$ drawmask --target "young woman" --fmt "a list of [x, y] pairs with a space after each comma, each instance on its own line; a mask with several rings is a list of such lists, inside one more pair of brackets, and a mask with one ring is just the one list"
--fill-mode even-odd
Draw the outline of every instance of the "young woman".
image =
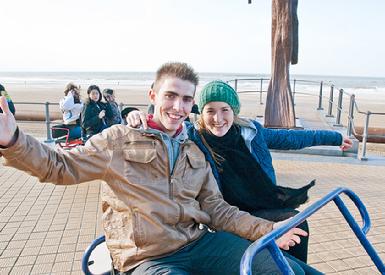
[[81, 137], [80, 116], [83, 109], [83, 103], [80, 98], [80, 91], [79, 87], [72, 83], [68, 83], [64, 91], [64, 96], [59, 102], [59, 106], [63, 114], [63, 125], [59, 125], [57, 126], [69, 129], [69, 138], [74, 139]]
[[93, 135], [99, 133], [103, 130], [108, 127], [106, 122], [106, 118], [110, 118], [112, 116], [110, 108], [108, 104], [101, 102], [102, 96], [100, 89], [97, 85], [91, 85], [87, 90], [88, 99], [87, 100], [81, 116], [81, 125], [83, 129], [83, 138], [86, 140]]
[[[341, 146], [343, 150], [350, 148], [352, 143], [348, 138], [343, 138], [341, 134], [335, 131], [315, 130], [301, 130], [269, 129], [265, 128], [255, 120], [243, 119], [239, 118], [240, 102], [237, 94], [233, 88], [223, 81], [214, 81], [207, 84], [200, 93], [198, 104], [201, 115], [196, 126], [189, 124], [189, 138], [194, 141], [205, 154], [206, 158], [210, 163], [215, 177], [225, 200], [230, 204], [237, 206], [242, 210], [247, 211], [256, 216], [273, 221], [281, 221], [291, 217], [299, 212], [295, 209], [307, 200], [307, 191], [314, 185], [314, 181], [300, 189], [287, 188], [276, 185], [276, 178], [269, 149], [299, 149], [310, 146], [323, 145]], [[301, 238], [300, 244], [290, 248], [289, 253], [303, 262], [307, 262], [308, 238]], [[131, 112], [128, 119], [129, 125], [136, 126], [141, 119], [143, 124], [143, 115], [136, 112]], [[308, 226], [306, 221], [298, 227], [308, 232]]]

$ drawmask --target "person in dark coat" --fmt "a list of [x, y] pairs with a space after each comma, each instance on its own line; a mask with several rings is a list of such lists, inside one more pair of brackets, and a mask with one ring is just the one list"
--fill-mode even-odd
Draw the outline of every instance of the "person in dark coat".
[[87, 90], [88, 98], [86, 101], [84, 108], [81, 115], [81, 123], [83, 134], [83, 139], [87, 140], [91, 136], [96, 134], [107, 128], [108, 126], [106, 122], [106, 118], [110, 118], [112, 115], [111, 110], [108, 104], [101, 102], [102, 96], [100, 89], [97, 85], [91, 85]]
[[111, 126], [117, 124], [122, 124], [122, 121], [121, 112], [117, 103], [115, 99], [115, 91], [111, 89], [104, 89], [103, 92], [103, 96], [106, 102], [106, 103], [111, 109], [112, 116], [110, 117], [106, 117], [106, 122], [108, 126]]

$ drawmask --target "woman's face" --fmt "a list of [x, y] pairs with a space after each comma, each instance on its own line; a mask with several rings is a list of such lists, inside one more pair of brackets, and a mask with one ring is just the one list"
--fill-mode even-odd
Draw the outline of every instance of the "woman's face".
[[97, 102], [98, 101], [100, 96], [99, 92], [95, 89], [93, 91], [92, 89], [89, 95], [89, 98], [93, 101]]
[[71, 91], [74, 97], [75, 96], [80, 96], [80, 91], [77, 89], [72, 89]]
[[229, 105], [224, 102], [216, 101], [207, 103], [204, 107], [201, 115], [205, 126], [207, 130], [211, 132], [214, 135], [220, 137], [224, 136], [229, 130], [233, 124], [234, 120], [234, 115], [233, 111]]

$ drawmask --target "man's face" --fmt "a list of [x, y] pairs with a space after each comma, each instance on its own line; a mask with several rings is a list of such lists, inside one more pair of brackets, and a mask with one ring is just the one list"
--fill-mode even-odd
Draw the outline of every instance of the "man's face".
[[158, 91], [150, 90], [149, 97], [152, 104], [154, 104], [154, 115], [153, 119], [162, 129], [167, 135], [173, 136], [182, 123], [191, 111], [194, 101], [195, 85], [189, 81], [183, 80], [173, 77], [166, 77], [160, 82]]

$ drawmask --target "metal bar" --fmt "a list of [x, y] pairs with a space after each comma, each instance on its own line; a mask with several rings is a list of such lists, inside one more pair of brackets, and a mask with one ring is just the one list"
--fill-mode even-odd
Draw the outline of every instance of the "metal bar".
[[260, 79], [260, 105], [263, 105], [262, 99], [263, 85], [263, 79]]
[[335, 122], [334, 126], [338, 126], [339, 127], [344, 126], [341, 124], [341, 120], [342, 104], [343, 94], [344, 90], [340, 88], [339, 93], [337, 107], [336, 124]]
[[319, 98], [319, 102], [317, 110], [323, 110], [322, 104], [322, 100], [323, 86], [323, 81], [321, 81], [320, 84]]
[[353, 132], [353, 128], [354, 112], [355, 100], [355, 96], [353, 93], [350, 97], [349, 109], [348, 122], [347, 131], [347, 135], [350, 137], [352, 137]]
[[354, 218], [351, 214], [348, 209], [345, 205], [340, 197], [335, 197], [334, 201], [342, 214], [355, 234], [366, 251], [368, 255], [369, 255], [379, 271], [382, 273], [380, 274], [385, 274], [385, 267], [380, 258], [371, 244], [366, 237], [366, 233], [360, 228], [359, 227]]
[[[91, 255], [91, 254], [96, 247], [104, 242], [105, 242], [105, 236], [103, 235], [101, 236], [100, 236], [91, 243], [87, 248], [84, 253], [82, 257], [82, 271], [87, 275], [93, 275], [89, 269], [89, 264], [88, 262]], [[110, 272], [106, 272], [101, 275], [106, 275], [110, 274]]]
[[284, 275], [295, 275], [295, 274], [284, 256], [283, 255], [278, 246], [276, 243], [277, 242], [270, 242], [268, 249], [271, 254], [272, 258], [273, 258], [277, 265]]
[[369, 120], [371, 113], [369, 110], [366, 114], [366, 118], [363, 132], [362, 139], [362, 149], [361, 153], [360, 160], [367, 160], [366, 153], [366, 145], [368, 136]]
[[[321, 199], [317, 201], [295, 216], [278, 228], [275, 229], [271, 232], [265, 235], [250, 245], [244, 254], [241, 260], [240, 270], [242, 275], [251, 274], [252, 259], [258, 252], [265, 248], [270, 247], [275, 240], [280, 237], [292, 228], [297, 226], [332, 200], [335, 201], [340, 210], [349, 224], [355, 232], [357, 231], [360, 236], [355, 235], [364, 241], [360, 242], [365, 248], [367, 252], [383, 275], [384, 273], [385, 266], [374, 249], [366, 238], [366, 235], [370, 228], [370, 218], [365, 206], [355, 193], [349, 189], [340, 187], [334, 190]], [[345, 193], [353, 202], [359, 210], [363, 224], [362, 228], [360, 228], [354, 219], [349, 219], [350, 212], [339, 204], [339, 201], [334, 199], [342, 193]]]
[[51, 121], [50, 123], [50, 119], [49, 104], [51, 103], [47, 102], [45, 104], [45, 115], [46, 121], [45, 119], [46, 124], [47, 138], [48, 139], [43, 142], [49, 143], [55, 141], [52, 138], [52, 136], [50, 127]]
[[237, 93], [238, 79], [235, 79], [234, 82], [235, 82], [234, 87], [234, 89]]
[[329, 102], [328, 111], [328, 115], [327, 113], [326, 117], [335, 117], [332, 115], [333, 99], [334, 85], [331, 85], [330, 90]]

